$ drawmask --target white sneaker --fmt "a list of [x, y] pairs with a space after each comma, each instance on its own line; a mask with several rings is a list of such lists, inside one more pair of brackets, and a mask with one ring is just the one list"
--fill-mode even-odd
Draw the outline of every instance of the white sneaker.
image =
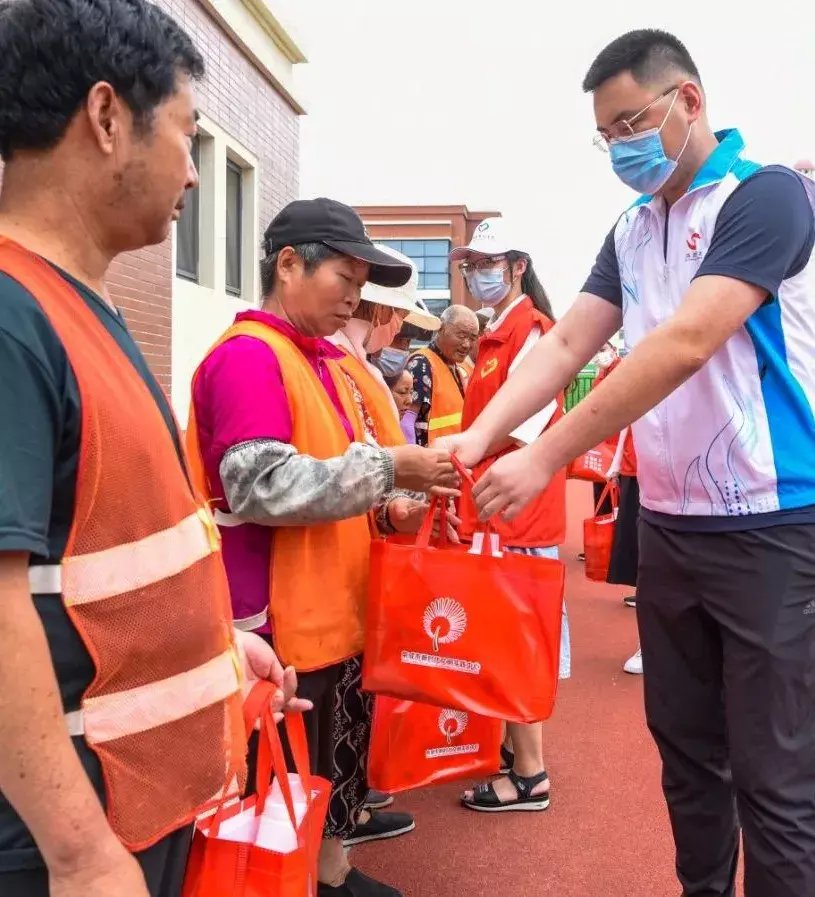
[[643, 665], [641, 649], [638, 649], [634, 655], [625, 662], [623, 668], [626, 673], [634, 675], [643, 675]]

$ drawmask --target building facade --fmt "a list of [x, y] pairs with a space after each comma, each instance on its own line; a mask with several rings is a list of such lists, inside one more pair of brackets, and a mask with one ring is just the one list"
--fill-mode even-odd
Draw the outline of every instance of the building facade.
[[373, 241], [391, 246], [412, 258], [419, 270], [419, 295], [436, 315], [450, 304], [462, 304], [477, 307], [470, 296], [458, 268], [449, 262], [449, 253], [451, 249], [468, 243], [475, 229], [485, 218], [500, 216], [499, 212], [472, 212], [465, 206], [360, 206], [356, 207]]
[[304, 110], [294, 88], [294, 66], [307, 61], [289, 29], [279, 19], [279, 7], [288, 0], [155, 0], [187, 31], [206, 60], [206, 76], [195, 88], [200, 115], [199, 134], [194, 149], [201, 185], [188, 196], [182, 218], [165, 243], [118, 257], [110, 268], [108, 282], [111, 297], [121, 309], [153, 372], [169, 395], [182, 426], [186, 426], [191, 376], [207, 349], [238, 311], [258, 304], [260, 244], [263, 230], [276, 212], [299, 194], [299, 118]]

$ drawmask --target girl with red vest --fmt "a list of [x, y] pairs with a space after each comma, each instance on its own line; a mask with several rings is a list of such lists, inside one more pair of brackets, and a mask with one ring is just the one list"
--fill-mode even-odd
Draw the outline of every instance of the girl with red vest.
[[[468, 429], [538, 339], [554, 325], [554, 318], [548, 298], [535, 273], [530, 256], [508, 238], [503, 219], [495, 218], [482, 221], [469, 246], [454, 250], [451, 257], [462, 261], [461, 269], [473, 297], [495, 311], [480, 340], [474, 370], [468, 386], [463, 410], [462, 429]], [[507, 775], [491, 783], [478, 784], [461, 799], [465, 807], [478, 811], [545, 810], [549, 804], [549, 781], [543, 762], [542, 723], [524, 724], [509, 723], [502, 758]], [[495, 524], [504, 549], [542, 558], [556, 558], [565, 536], [565, 470], [553, 478], [549, 486], [511, 522], [496, 518]], [[557, 400], [520, 426], [498, 452], [474, 468], [476, 480], [499, 457], [537, 439], [542, 431], [562, 416], [562, 395]], [[479, 527], [476, 512], [469, 494], [461, 502], [462, 538], [470, 538]], [[564, 606], [559, 677], [566, 678], [571, 674], [568, 622]]]

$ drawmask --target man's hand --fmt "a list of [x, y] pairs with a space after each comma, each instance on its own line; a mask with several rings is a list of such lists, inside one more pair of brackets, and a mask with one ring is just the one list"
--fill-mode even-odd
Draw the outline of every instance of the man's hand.
[[284, 711], [293, 712], [304, 712], [313, 708], [311, 701], [296, 698], [297, 679], [295, 670], [290, 666], [284, 669], [270, 645], [256, 634], [234, 630], [236, 645], [243, 664], [244, 676], [243, 694], [245, 698], [256, 682], [262, 680], [269, 680], [278, 686], [272, 700], [272, 707], [277, 723], [282, 719]]
[[396, 487], [412, 491], [427, 492], [435, 486], [454, 488], [459, 485], [459, 478], [454, 468], [448, 451], [411, 445], [403, 445], [390, 449], [394, 462]]
[[79, 853], [68, 869], [49, 869], [49, 894], [53, 897], [149, 897], [147, 886], [138, 861], [112, 836], [106, 845], [93, 844], [93, 851]]
[[[392, 500], [388, 506], [388, 517], [392, 526], [398, 533], [407, 534], [414, 534], [419, 531], [429, 509], [429, 504], [405, 497], [400, 496]], [[447, 538], [454, 543], [459, 543], [457, 528], [462, 521], [452, 512], [448, 510], [447, 517]], [[440, 523], [438, 509], [434, 521], [433, 535], [438, 536]]]
[[525, 505], [548, 485], [555, 471], [549, 467], [541, 457], [540, 444], [535, 443], [505, 455], [495, 461], [475, 485], [473, 492], [480, 519], [484, 521], [499, 513], [507, 520], [511, 520], [518, 515]]
[[484, 459], [488, 452], [489, 446], [488, 440], [479, 434], [476, 430], [471, 429], [459, 434], [442, 437], [434, 443], [434, 448], [443, 449], [456, 456], [466, 468], [471, 468]]

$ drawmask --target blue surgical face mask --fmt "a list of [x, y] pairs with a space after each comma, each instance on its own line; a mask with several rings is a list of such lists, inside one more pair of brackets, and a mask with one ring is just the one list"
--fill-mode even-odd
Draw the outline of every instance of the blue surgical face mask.
[[650, 195], [657, 193], [667, 182], [676, 170], [679, 161], [689, 141], [692, 125], [689, 129], [685, 144], [676, 159], [667, 158], [660, 133], [676, 101], [677, 93], [660, 127], [647, 130], [629, 137], [612, 140], [609, 149], [613, 169], [622, 182], [641, 194]]
[[504, 268], [494, 268], [473, 272], [466, 275], [467, 287], [474, 298], [486, 306], [496, 306], [505, 299], [510, 290], [511, 285], [504, 281]]
[[389, 347], [385, 347], [380, 353], [377, 360], [377, 365], [382, 373], [386, 377], [394, 377], [401, 373], [405, 368], [409, 357], [409, 352]]

